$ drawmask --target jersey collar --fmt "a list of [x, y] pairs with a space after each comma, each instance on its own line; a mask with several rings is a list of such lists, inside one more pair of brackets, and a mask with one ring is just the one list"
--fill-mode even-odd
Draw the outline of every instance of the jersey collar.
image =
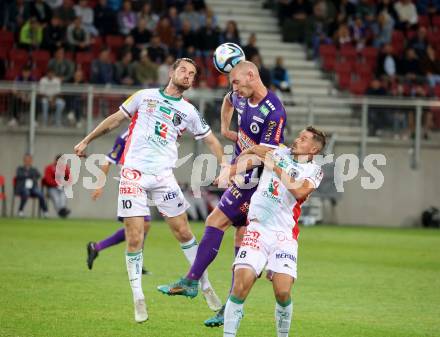
[[166, 94], [165, 93], [163, 89], [159, 89], [159, 92], [164, 98], [175, 101], [180, 101], [182, 98], [182, 96], [178, 98], [176, 97], [170, 96]]

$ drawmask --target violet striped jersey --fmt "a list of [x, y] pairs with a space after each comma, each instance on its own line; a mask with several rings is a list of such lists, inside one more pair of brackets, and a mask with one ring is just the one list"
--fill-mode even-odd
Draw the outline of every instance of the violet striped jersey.
[[137, 92], [131, 96], [120, 106], [120, 110], [124, 112], [131, 121], [125, 149], [120, 162], [125, 167], [138, 170], [143, 173], [154, 175], [165, 175], [170, 173], [175, 166], [178, 154], [177, 149], [177, 138], [187, 130], [194, 135], [195, 140], [201, 139], [209, 135], [211, 130], [196, 108], [182, 97], [178, 98], [166, 95], [161, 89], [145, 89]]

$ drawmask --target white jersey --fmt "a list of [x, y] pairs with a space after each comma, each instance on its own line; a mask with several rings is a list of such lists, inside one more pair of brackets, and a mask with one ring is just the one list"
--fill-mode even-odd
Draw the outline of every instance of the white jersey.
[[159, 89], [143, 89], [130, 96], [119, 108], [131, 119], [127, 141], [120, 163], [125, 167], [138, 170], [143, 173], [157, 175], [164, 175], [171, 172], [178, 157], [176, 140], [186, 130], [192, 133], [196, 139], [201, 139], [209, 135], [211, 130], [194, 106], [182, 98], [177, 98], [169, 96]]
[[[292, 232], [293, 237], [296, 241], [299, 231], [297, 224], [301, 211], [301, 205], [304, 200], [297, 200], [288, 190], [276, 173], [271, 170], [265, 168], [260, 178], [258, 187], [251, 199], [248, 216], [249, 221], [256, 221], [265, 227], [271, 228], [277, 230]], [[274, 162], [297, 181], [306, 180], [310, 181], [316, 189], [319, 185], [323, 176], [321, 167], [314, 162], [300, 163], [294, 160], [290, 152], [290, 149], [285, 147], [279, 147], [273, 152]]]

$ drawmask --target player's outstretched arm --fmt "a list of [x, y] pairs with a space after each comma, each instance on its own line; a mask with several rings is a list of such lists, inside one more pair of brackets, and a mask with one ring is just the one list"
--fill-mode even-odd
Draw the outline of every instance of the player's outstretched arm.
[[224, 161], [223, 150], [222, 146], [217, 137], [211, 132], [207, 136], [202, 139], [209, 148], [211, 152], [211, 153], [215, 155], [217, 159], [217, 162], [221, 165], [227, 164]]
[[88, 135], [79, 143], [74, 147], [75, 153], [79, 156], [85, 156], [85, 150], [88, 144], [95, 139], [105, 134], [118, 127], [126, 117], [126, 114], [120, 110], [119, 110], [105, 119]]
[[100, 198], [103, 192], [104, 184], [105, 181], [109, 171], [111, 164], [111, 163], [107, 161], [107, 162], [100, 167], [102, 173], [98, 178], [98, 186], [103, 186], [103, 187], [98, 188], [92, 192], [92, 200], [96, 201], [99, 197]]
[[231, 103], [229, 99], [229, 94], [228, 94], [224, 97], [221, 109], [221, 134], [225, 137], [234, 142], [236, 142], [238, 138], [238, 136], [237, 132], [230, 130], [231, 121], [233, 116], [234, 108]]

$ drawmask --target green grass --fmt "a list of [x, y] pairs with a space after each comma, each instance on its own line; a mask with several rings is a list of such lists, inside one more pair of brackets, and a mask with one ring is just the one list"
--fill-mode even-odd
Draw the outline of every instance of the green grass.
[[[187, 270], [187, 264], [177, 243], [163, 222], [154, 223], [146, 244], [144, 265], [155, 274], [143, 278], [143, 284], [149, 308], [150, 321], [141, 325], [133, 323], [131, 294], [126, 273], [123, 244], [101, 252], [92, 271], [87, 270], [85, 245], [88, 241], [102, 239], [120, 226], [115, 221], [68, 220], [22, 220], [2, 219], [0, 223], [0, 336], [49, 336], [57, 337], [96, 336], [207, 337], [222, 336], [222, 329], [207, 329], [201, 323], [212, 314], [200, 296], [193, 300], [179, 297], [168, 297], [156, 292], [156, 285], [175, 280]], [[412, 337], [440, 337], [440, 231], [427, 230], [322, 227], [302, 228], [300, 239], [299, 264], [299, 278], [293, 291], [295, 309], [291, 337], [351, 337], [355, 336]], [[245, 313], [238, 337], [275, 336], [273, 313], [274, 303], [270, 282], [260, 279], [246, 302]], [[232, 256], [232, 230], [226, 235], [220, 254], [210, 268], [210, 278], [218, 294], [224, 298], [229, 287]], [[192, 224], [199, 239], [203, 230], [202, 224]]]

